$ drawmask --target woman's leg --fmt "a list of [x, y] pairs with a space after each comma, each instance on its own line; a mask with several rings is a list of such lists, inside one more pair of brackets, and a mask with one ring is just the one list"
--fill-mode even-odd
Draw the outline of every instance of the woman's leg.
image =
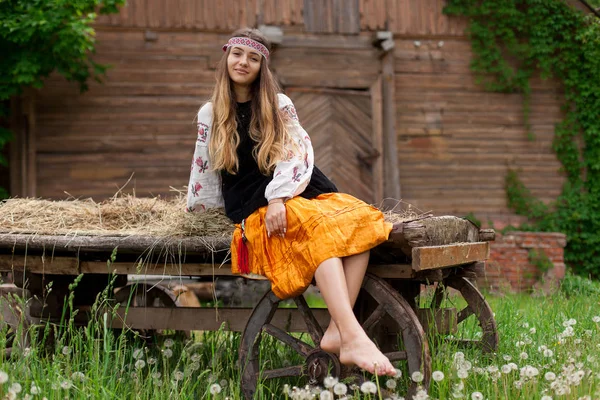
[[380, 375], [395, 375], [395, 369], [386, 356], [382, 354], [376, 346], [368, 337], [354, 315], [351, 304], [342, 261], [338, 258], [332, 258], [321, 263], [315, 274], [315, 279], [327, 306], [332, 319], [335, 323], [339, 331], [341, 341], [340, 350], [340, 361], [344, 364], [357, 366], [372, 373], [376, 372]]
[[[342, 258], [344, 272], [348, 294], [351, 306], [353, 307], [355, 303], [361, 287], [368, 265], [370, 250], [362, 253]], [[340, 337], [337, 327], [332, 319], [321, 341], [321, 348], [327, 352], [334, 353], [339, 355], [340, 347]]]

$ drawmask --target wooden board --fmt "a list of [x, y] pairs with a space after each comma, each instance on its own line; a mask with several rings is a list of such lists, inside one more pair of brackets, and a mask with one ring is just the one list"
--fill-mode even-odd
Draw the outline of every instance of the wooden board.
[[[225, 324], [224, 328], [231, 331], [242, 332], [252, 311], [252, 308], [185, 308], [131, 307], [126, 311], [123, 306], [117, 309], [118, 316], [113, 321], [112, 328], [119, 328], [125, 327], [140, 329], [198, 330], [209, 331], [215, 331], [220, 329], [222, 324]], [[289, 309], [281, 308], [276, 311], [271, 324], [291, 332], [308, 332], [303, 318], [297, 309]], [[330, 317], [327, 309], [316, 309], [312, 308], [311, 312], [324, 330], [328, 325]]]
[[414, 271], [418, 271], [430, 269], [434, 269], [470, 263], [485, 260], [489, 258], [490, 246], [488, 242], [477, 242], [475, 243], [464, 243], [438, 246], [416, 247], [412, 249], [412, 267]]

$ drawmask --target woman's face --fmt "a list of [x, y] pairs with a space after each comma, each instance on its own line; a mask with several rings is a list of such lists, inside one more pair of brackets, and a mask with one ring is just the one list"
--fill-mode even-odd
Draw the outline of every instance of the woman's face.
[[262, 55], [250, 47], [237, 45], [232, 47], [227, 60], [227, 67], [229, 76], [236, 84], [244, 86], [249, 86], [257, 77], [261, 67]]

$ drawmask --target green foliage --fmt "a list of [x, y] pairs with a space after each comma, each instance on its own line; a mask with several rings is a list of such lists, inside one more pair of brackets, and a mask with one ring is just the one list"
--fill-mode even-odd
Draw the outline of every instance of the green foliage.
[[542, 249], [530, 249], [528, 253], [528, 259], [531, 264], [537, 267], [538, 271], [539, 270], [543, 275], [554, 267], [553, 263]]
[[561, 281], [560, 290], [564, 295], [570, 298], [573, 297], [583, 297], [587, 298], [596, 297], [596, 298], [600, 296], [600, 283], [593, 281], [588, 278], [572, 274], [567, 272], [566, 276]]
[[553, 204], [547, 205], [535, 198], [520, 180], [516, 171], [510, 171], [505, 180], [509, 205], [519, 214], [529, 217], [532, 224], [524, 228], [545, 231], [560, 231], [567, 234], [568, 242], [564, 260], [579, 273], [600, 277], [600, 137], [600, 119], [597, 114], [600, 107], [600, 20], [594, 16], [588, 16], [570, 7], [563, 0], [450, 0], [445, 10], [446, 14], [467, 16], [469, 20], [469, 29], [474, 55], [471, 67], [486, 89], [498, 92], [518, 92], [524, 94], [524, 113], [528, 116], [531, 77], [538, 72], [544, 78], [555, 78], [561, 81], [564, 89], [564, 119], [556, 126], [553, 146], [567, 179], [560, 196]]
[[481, 228], [482, 224], [482, 222], [478, 219], [476, 218], [475, 214], [471, 212], [462, 218], [466, 219], [475, 225], [479, 228]]
[[[5, 117], [7, 113], [6, 103], [11, 97], [19, 95], [26, 87], [42, 88], [45, 78], [55, 71], [67, 79], [78, 83], [82, 91], [86, 91], [88, 79], [93, 78], [98, 80], [108, 67], [94, 62], [90, 57], [95, 51], [95, 32], [91, 25], [97, 17], [97, 12], [104, 14], [118, 12], [117, 7], [124, 4], [124, 0], [0, 0], [0, 76], [0, 117]], [[8, 130], [0, 128], [0, 151], [12, 137]], [[6, 164], [6, 160], [0, 155], [0, 164]]]

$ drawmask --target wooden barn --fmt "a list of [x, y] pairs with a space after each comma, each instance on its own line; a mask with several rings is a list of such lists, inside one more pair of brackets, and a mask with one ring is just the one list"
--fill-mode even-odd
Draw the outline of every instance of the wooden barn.
[[[559, 194], [564, 179], [551, 145], [555, 123], [561, 119], [561, 89], [556, 82], [534, 79], [530, 121], [537, 140], [527, 139], [520, 94], [490, 94], [477, 85], [470, 70], [471, 46], [465, 32], [466, 20], [443, 15], [444, 0], [130, 0], [118, 15], [98, 18], [96, 61], [112, 65], [103, 84], [92, 82], [90, 91], [80, 95], [77, 86], [53, 76], [43, 89], [14, 100], [12, 125], [17, 135], [10, 149], [10, 195], [61, 199], [70, 196], [101, 199], [111, 196], [134, 175], [126, 189], [140, 196], [168, 195], [170, 188], [186, 186], [196, 137], [194, 118], [199, 106], [211, 95], [215, 66], [222, 54], [221, 47], [232, 31], [242, 26], [262, 27], [277, 43], [270, 63], [282, 86], [295, 103], [301, 122], [312, 138], [318, 165], [342, 189], [376, 205], [386, 198], [399, 198], [423, 211], [459, 215], [474, 214], [480, 219], [508, 222], [516, 217], [507, 209], [504, 182], [508, 168], [519, 169], [526, 185], [539, 197], [549, 201]], [[583, 1], [569, 0], [572, 5], [588, 12], [593, 11]]]

